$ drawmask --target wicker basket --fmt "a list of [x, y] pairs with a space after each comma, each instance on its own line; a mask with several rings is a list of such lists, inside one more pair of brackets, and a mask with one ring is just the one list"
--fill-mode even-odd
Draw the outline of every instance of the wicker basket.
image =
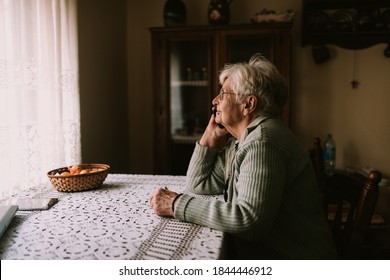
[[99, 187], [103, 183], [109, 172], [110, 166], [103, 164], [80, 164], [79, 166], [83, 169], [91, 169], [95, 171], [87, 174], [69, 175], [59, 175], [63, 172], [68, 171], [68, 167], [64, 167], [52, 170], [47, 173], [50, 181], [56, 190], [63, 192], [73, 192], [90, 190]]

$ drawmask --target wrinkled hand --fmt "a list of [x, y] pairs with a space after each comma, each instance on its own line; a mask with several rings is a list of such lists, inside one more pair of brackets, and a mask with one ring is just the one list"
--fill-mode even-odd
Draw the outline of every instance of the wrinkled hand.
[[215, 122], [215, 118], [214, 115], [211, 115], [209, 122], [199, 142], [200, 145], [210, 147], [214, 147], [219, 149], [222, 150], [225, 146], [231, 136], [229, 132], [226, 128], [221, 128], [218, 123]]
[[174, 200], [178, 194], [175, 192], [171, 191], [166, 187], [162, 187], [164, 188], [159, 188], [154, 191], [151, 196], [150, 200], [150, 204], [156, 214], [160, 216], [173, 217], [174, 215], [173, 211], [172, 210], [172, 204]]

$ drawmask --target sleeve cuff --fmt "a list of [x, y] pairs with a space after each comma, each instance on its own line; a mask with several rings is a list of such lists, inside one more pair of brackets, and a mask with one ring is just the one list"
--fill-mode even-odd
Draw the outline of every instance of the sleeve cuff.
[[193, 199], [193, 197], [189, 195], [183, 194], [176, 200], [176, 203], [174, 211], [174, 217], [177, 219], [184, 221], [186, 221], [185, 216], [185, 210], [189, 202], [189, 201]]

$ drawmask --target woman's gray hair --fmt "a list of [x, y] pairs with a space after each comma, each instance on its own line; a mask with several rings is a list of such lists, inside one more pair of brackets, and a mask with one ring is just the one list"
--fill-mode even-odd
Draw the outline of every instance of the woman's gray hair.
[[227, 64], [222, 70], [219, 77], [219, 79], [221, 86], [228, 77], [231, 83], [231, 90], [236, 94], [237, 102], [242, 102], [247, 96], [252, 95], [256, 96], [258, 100], [256, 111], [263, 115], [280, 115], [288, 99], [288, 91], [284, 79], [281, 75], [276, 67], [268, 60], [259, 54], [255, 54], [250, 59], [248, 63], [244, 62], [243, 63]]

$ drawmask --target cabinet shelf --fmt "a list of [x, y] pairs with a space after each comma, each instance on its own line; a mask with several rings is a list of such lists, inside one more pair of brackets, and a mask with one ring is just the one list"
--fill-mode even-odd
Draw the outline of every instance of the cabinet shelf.
[[390, 44], [390, 1], [378, 0], [337, 0], [331, 1], [319, 0], [304, 0], [303, 4], [302, 23], [302, 46], [309, 45], [336, 45], [343, 48], [354, 50], [367, 48], [377, 44]]
[[353, 50], [365, 49], [374, 45], [384, 43], [390, 44], [390, 31], [353, 31], [347, 32], [307, 32], [302, 38], [302, 45], [336, 45], [343, 48]]
[[304, 8], [321, 9], [337, 9], [360, 8], [365, 8], [369, 7], [373, 8], [380, 7], [388, 7], [389, 5], [389, 1], [387, 0], [304, 0]]
[[186, 80], [182, 81], [172, 81], [171, 84], [172, 87], [208, 87], [208, 83], [209, 84], [207, 80], [193, 80], [191, 81]]

